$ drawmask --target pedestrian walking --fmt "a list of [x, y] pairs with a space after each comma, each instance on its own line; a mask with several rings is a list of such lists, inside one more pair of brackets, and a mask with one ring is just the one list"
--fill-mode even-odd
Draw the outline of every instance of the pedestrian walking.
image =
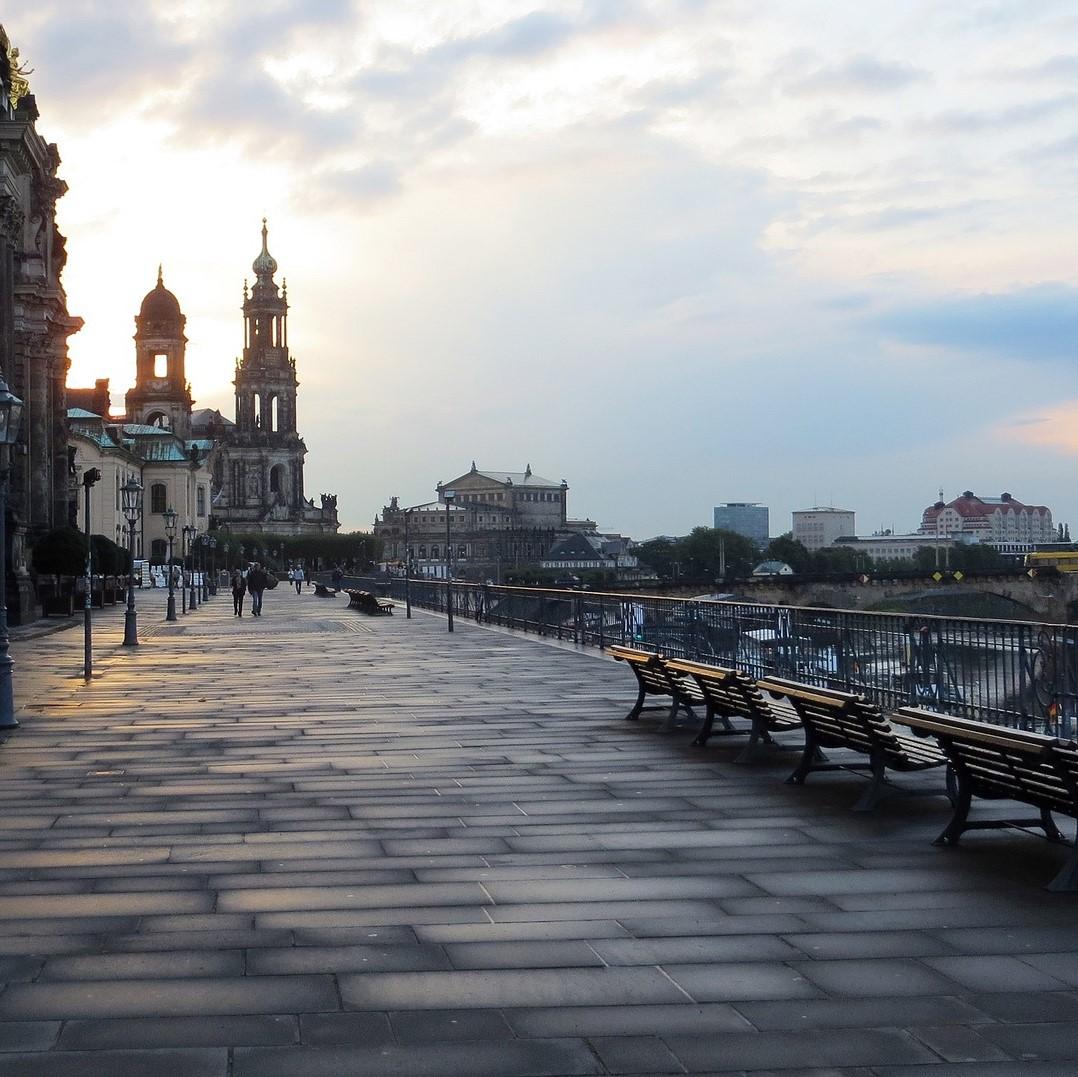
[[311, 574], [309, 567], [305, 565], [303, 568], [303, 579], [309, 589], [312, 584]]
[[332, 574], [332, 580], [335, 589], [339, 590], [343, 581], [343, 573], [339, 564], [334, 567]]
[[244, 600], [247, 588], [245, 579], [241, 570], [238, 568], [233, 571], [231, 578], [231, 588], [234, 605], [234, 616], [242, 617]]
[[252, 616], [262, 616], [263, 594], [267, 584], [267, 576], [260, 564], [256, 562], [252, 566], [247, 576], [247, 587], [251, 594], [252, 601], [251, 606]]
[[298, 567], [294, 567], [289, 570], [289, 578], [294, 584], [297, 595], [301, 594], [303, 582], [303, 573]]

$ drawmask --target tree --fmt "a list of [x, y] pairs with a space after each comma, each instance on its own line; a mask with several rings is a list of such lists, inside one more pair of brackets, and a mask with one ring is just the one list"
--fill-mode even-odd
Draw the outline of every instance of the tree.
[[758, 558], [757, 548], [750, 539], [729, 530], [703, 527], [697, 527], [677, 544], [683, 575], [703, 579], [737, 578], [749, 576]]
[[33, 546], [32, 563], [36, 572], [45, 575], [80, 575], [85, 572], [86, 542], [83, 532], [71, 527], [56, 529], [47, 533]]
[[639, 561], [654, 570], [660, 578], [669, 579], [679, 574], [674, 568], [678, 563], [678, 545], [682, 540], [672, 540], [664, 538], [657, 538], [638, 544], [633, 550]]
[[791, 533], [787, 533], [772, 540], [766, 549], [763, 556], [765, 560], [771, 560], [783, 562], [790, 565], [796, 574], [811, 571], [812, 565], [812, 555], [802, 543], [794, 539]]
[[129, 569], [130, 561], [130, 554], [127, 549], [117, 544], [105, 535], [91, 535], [91, 545], [93, 568], [94, 572], [106, 576], [126, 575]]

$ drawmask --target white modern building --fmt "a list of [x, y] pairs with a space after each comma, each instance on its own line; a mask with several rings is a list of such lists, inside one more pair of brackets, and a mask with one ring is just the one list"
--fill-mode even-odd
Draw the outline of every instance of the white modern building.
[[831, 546], [838, 538], [856, 535], [854, 511], [827, 506], [818, 506], [811, 509], [793, 511], [792, 516], [792, 538], [803, 545], [811, 552]]

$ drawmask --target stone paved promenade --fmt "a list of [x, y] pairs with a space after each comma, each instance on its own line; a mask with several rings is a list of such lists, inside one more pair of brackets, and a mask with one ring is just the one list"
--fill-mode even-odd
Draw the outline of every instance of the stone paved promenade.
[[225, 595], [171, 627], [143, 600], [144, 645], [134, 654], [105, 648], [92, 686], [75, 680], [82, 652], [78, 629], [17, 645], [24, 725], [0, 750], [0, 1077], [247, 1077], [773, 1073], [857, 1077], [1072, 1077], [1078, 1070], [1078, 898], [1044, 893], [1061, 851], [1022, 834], [977, 833], [957, 852], [930, 847], [947, 808], [936, 796], [889, 801], [875, 818], [851, 815], [858, 779], [824, 774], [801, 790], [780, 782], [789, 762], [738, 768], [721, 742], [706, 750], [621, 719], [633, 695], [628, 670], [600, 656], [461, 623], [452, 637], [434, 615], [369, 619], [283, 587], [268, 596], [265, 618], [232, 619]]

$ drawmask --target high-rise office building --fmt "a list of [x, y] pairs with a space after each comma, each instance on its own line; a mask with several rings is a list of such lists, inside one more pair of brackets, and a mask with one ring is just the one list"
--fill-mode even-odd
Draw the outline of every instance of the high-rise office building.
[[753, 541], [762, 549], [769, 544], [769, 510], [767, 506], [757, 503], [731, 502], [714, 507], [714, 528], [732, 531]]

